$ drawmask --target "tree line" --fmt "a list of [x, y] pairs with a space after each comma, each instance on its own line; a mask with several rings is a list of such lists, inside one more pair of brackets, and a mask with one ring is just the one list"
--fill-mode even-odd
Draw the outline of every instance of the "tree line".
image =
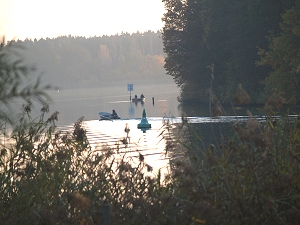
[[300, 59], [299, 55], [300, 43], [299, 38], [300, 0], [275, 1], [265, 0], [226, 0], [222, 1], [212, 0], [188, 0], [184, 1], [172, 0], [163, 0], [166, 11], [163, 18], [165, 24], [163, 28], [163, 44], [166, 57], [164, 66], [168, 75], [172, 76], [182, 91], [180, 96], [182, 102], [208, 102], [210, 95], [219, 102], [231, 103], [238, 87], [247, 91], [251, 98], [251, 103], [259, 103], [264, 102], [267, 96], [275, 92], [284, 96], [288, 99], [295, 98], [300, 99], [300, 93], [297, 87], [299, 83], [299, 71]]
[[84, 37], [62, 36], [56, 38], [36, 39], [31, 39], [12, 41], [8, 44], [17, 44], [23, 46], [22, 54], [26, 63], [34, 66], [42, 75], [43, 82], [49, 83], [54, 86], [75, 88], [76, 87], [97, 87], [105, 85], [108, 83], [112, 84], [122, 80], [125, 82], [162, 82], [168, 80], [169, 83], [171, 79], [165, 79], [164, 58], [161, 35], [161, 32], [148, 31], [143, 33], [138, 32], [133, 34], [125, 33], [110, 36], [92, 37], [88, 38]]

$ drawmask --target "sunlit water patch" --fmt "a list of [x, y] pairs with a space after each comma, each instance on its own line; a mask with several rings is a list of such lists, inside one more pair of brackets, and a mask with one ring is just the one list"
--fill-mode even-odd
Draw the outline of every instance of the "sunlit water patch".
[[[126, 153], [129, 157], [138, 158], [141, 153], [144, 157], [145, 162], [154, 167], [156, 170], [168, 166], [170, 158], [166, 153], [166, 142], [164, 128], [164, 123], [167, 121], [174, 127], [182, 122], [182, 118], [180, 117], [171, 118], [155, 117], [148, 118], [148, 121], [151, 125], [151, 129], [147, 130], [145, 133], [136, 127], [142, 119], [133, 119], [109, 120], [105, 121], [93, 120], [86, 121], [82, 124], [87, 133], [87, 136], [93, 150], [99, 150], [104, 146], [108, 146], [114, 149], [118, 149], [118, 153]], [[247, 120], [249, 117], [234, 116], [230, 117], [224, 117], [213, 118], [207, 117], [188, 117], [187, 119], [188, 123], [194, 124], [205, 129], [204, 132], [211, 128], [203, 126], [206, 124], [221, 124]], [[71, 125], [60, 128], [71, 131], [74, 125]], [[125, 131], [126, 125], [130, 130], [127, 135]], [[129, 142], [125, 144], [124, 140]]]
[[[144, 132], [136, 127], [140, 123], [141, 119], [132, 119], [112, 120], [102, 121], [96, 120], [84, 121], [83, 126], [86, 131], [89, 142], [91, 144], [92, 150], [100, 150], [104, 146], [108, 146], [115, 149], [119, 149], [118, 153], [122, 154], [126, 153], [130, 157], [138, 159], [141, 153], [144, 157], [144, 161], [156, 170], [167, 167], [168, 166], [169, 158], [165, 153], [165, 147], [166, 141], [162, 134], [164, 128], [163, 123], [169, 119], [161, 118], [148, 118], [148, 121], [151, 125], [151, 129]], [[60, 127], [61, 130], [71, 131], [74, 125], [68, 125], [70, 126]], [[125, 131], [126, 125], [130, 130], [127, 135]], [[125, 139], [129, 143], [123, 143]]]
[[[97, 150], [106, 149], [102, 146], [113, 148], [118, 154], [122, 154], [134, 159], [139, 160], [140, 153], [144, 158], [144, 162], [153, 167], [155, 171], [162, 168], [168, 168], [174, 154], [169, 155], [166, 151], [167, 137], [171, 137], [171, 140], [176, 140], [176, 132], [172, 132], [182, 121], [181, 117], [168, 118], [158, 117], [147, 118], [152, 127], [144, 133], [144, 132], [137, 128], [138, 124], [142, 121], [140, 118], [131, 119], [109, 120], [104, 121], [94, 120], [83, 121], [83, 127], [86, 131], [89, 142], [91, 144], [92, 150]], [[221, 135], [230, 137], [233, 133], [232, 125], [234, 122], [238, 122], [242, 123], [246, 121], [251, 117], [247, 116], [222, 116], [217, 118], [205, 117], [187, 117], [186, 120], [201, 138], [201, 142], [197, 143], [205, 148], [211, 144], [215, 144], [217, 147]], [[71, 131], [73, 128], [73, 124], [66, 126], [60, 126], [60, 130]], [[169, 134], [164, 127], [167, 121], [171, 129]], [[265, 122], [265, 117], [259, 116], [255, 118], [262, 122]], [[130, 130], [127, 134], [125, 131], [126, 125]]]

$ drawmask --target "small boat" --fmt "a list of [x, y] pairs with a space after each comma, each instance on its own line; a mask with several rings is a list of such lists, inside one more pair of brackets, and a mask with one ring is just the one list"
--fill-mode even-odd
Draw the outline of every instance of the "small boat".
[[138, 98], [136, 94], [134, 98], [132, 98], [132, 102], [136, 102], [134, 103], [139, 102], [144, 102], [145, 101], [145, 97], [144, 94], [140, 94], [142, 95]]
[[99, 120], [109, 120], [122, 119], [117, 115], [113, 116], [111, 113], [105, 112], [100, 112], [98, 113], [100, 118]]
[[132, 102], [144, 102], [145, 101], [145, 97], [141, 97], [143, 98], [132, 98]]

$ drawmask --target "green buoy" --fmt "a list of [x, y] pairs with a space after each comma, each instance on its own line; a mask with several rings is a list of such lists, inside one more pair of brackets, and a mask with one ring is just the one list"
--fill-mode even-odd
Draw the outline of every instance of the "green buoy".
[[140, 129], [145, 133], [146, 131], [147, 130], [151, 128], [151, 124], [149, 124], [147, 119], [146, 116], [146, 112], [144, 108], [142, 115], [142, 119], [141, 121], [137, 126], [137, 128]]

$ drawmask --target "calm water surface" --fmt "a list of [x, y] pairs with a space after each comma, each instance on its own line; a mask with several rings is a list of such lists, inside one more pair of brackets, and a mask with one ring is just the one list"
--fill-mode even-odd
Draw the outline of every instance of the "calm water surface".
[[[84, 116], [84, 120], [83, 125], [87, 132], [88, 138], [93, 148], [101, 148], [102, 145], [108, 145], [112, 147], [120, 147], [120, 153], [126, 153], [128, 157], [138, 159], [139, 153], [143, 154], [147, 163], [156, 169], [167, 167], [169, 159], [165, 154], [165, 141], [160, 134], [162, 131], [163, 122], [168, 118], [172, 119], [180, 116], [181, 112], [178, 106], [177, 98], [179, 95], [179, 90], [176, 85], [170, 85], [140, 86], [134, 86], [134, 91], [131, 92], [127, 91], [127, 86], [117, 87], [111, 87], [71, 90], [60, 90], [50, 93], [54, 102], [50, 107], [50, 112], [59, 111], [57, 126], [61, 129], [66, 130], [71, 130], [79, 117]], [[111, 112], [114, 108], [118, 114], [123, 119], [110, 121], [99, 121], [99, 117], [98, 112]], [[146, 109], [147, 118], [152, 127], [144, 133], [136, 127], [141, 120], [143, 109]], [[146, 98], [144, 104], [139, 103], [135, 104], [130, 101], [130, 93], [132, 98], [136, 95], [144, 94]], [[127, 135], [124, 130], [127, 125], [130, 130], [129, 134], [130, 142], [126, 147], [121, 141]], [[154, 97], [154, 104], [152, 99]]]
[[[127, 89], [127, 86], [72, 90], [58, 90], [50, 94], [55, 103], [49, 106], [51, 111], [59, 111], [57, 126], [61, 129], [71, 130], [74, 124], [80, 116], [84, 116], [84, 121], [83, 125], [87, 132], [87, 135], [93, 148], [97, 148], [103, 145], [108, 145], [112, 147], [120, 147], [120, 151], [127, 154], [128, 157], [138, 159], [139, 153], [145, 156], [145, 162], [154, 167], [155, 170], [168, 167], [170, 158], [165, 153], [165, 139], [163, 139], [161, 134], [164, 122], [169, 119], [174, 126], [181, 122], [182, 109], [179, 105], [177, 98], [180, 92], [176, 85], [162, 85], [148, 86], [136, 86], [131, 93], [132, 99], [135, 94], [139, 96], [143, 94], [147, 97], [144, 104], [139, 103], [135, 104], [130, 101], [130, 93]], [[231, 122], [239, 119], [239, 121], [247, 119], [247, 113], [245, 109], [230, 110], [228, 116], [213, 119], [208, 117], [209, 113], [208, 107], [199, 109], [195, 107], [185, 109], [185, 113], [188, 117], [190, 123], [194, 124], [194, 128], [207, 145], [213, 142], [217, 144], [220, 134], [225, 135], [232, 134]], [[111, 112], [114, 108], [118, 114], [123, 119], [110, 121], [99, 121], [98, 112]], [[140, 123], [143, 109], [146, 110], [148, 122], [152, 125], [152, 128], [144, 133], [136, 127]], [[124, 131], [126, 125], [130, 128], [130, 144], [126, 146], [120, 141], [127, 135]], [[251, 110], [254, 115], [261, 114], [262, 109], [258, 108]], [[154, 98], [154, 103], [151, 99]]]
[[[122, 155], [125, 154], [133, 160], [138, 161], [139, 154], [143, 154], [146, 163], [153, 167], [156, 172], [159, 168], [167, 169], [169, 160], [169, 157], [165, 153], [165, 139], [160, 135], [163, 130], [163, 118], [151, 117], [148, 120], [152, 127], [144, 133], [136, 127], [140, 123], [140, 119], [125, 119], [109, 121], [105, 121], [93, 120], [85, 121], [83, 125], [87, 132], [88, 139], [94, 151], [96, 149], [100, 150], [103, 145], [108, 146], [114, 149], [119, 149], [118, 153]], [[128, 135], [128, 139], [129, 144], [124, 144], [121, 140], [127, 137], [127, 134], [124, 130], [126, 126], [131, 130]], [[61, 127], [63, 129], [72, 130], [72, 125]]]
[[[137, 104], [130, 102], [130, 93], [127, 89], [127, 86], [106, 87], [74, 90], [61, 90], [50, 93], [50, 94], [54, 101], [54, 105], [50, 105], [50, 110], [59, 112], [59, 123], [66, 124], [75, 122], [79, 117], [84, 116], [86, 121], [99, 119], [98, 112], [111, 112], [114, 108], [121, 118], [141, 118], [143, 109], [145, 109], [148, 117], [158, 117], [171, 116], [176, 117], [181, 115], [181, 112], [178, 108], [178, 103], [177, 98], [179, 95], [179, 90], [173, 83], [168, 85], [136, 86], [131, 93], [131, 98], [135, 95], [139, 96], [144, 93], [146, 100], [142, 105], [139, 101]], [[152, 98], [154, 98], [154, 105], [152, 99]]]

